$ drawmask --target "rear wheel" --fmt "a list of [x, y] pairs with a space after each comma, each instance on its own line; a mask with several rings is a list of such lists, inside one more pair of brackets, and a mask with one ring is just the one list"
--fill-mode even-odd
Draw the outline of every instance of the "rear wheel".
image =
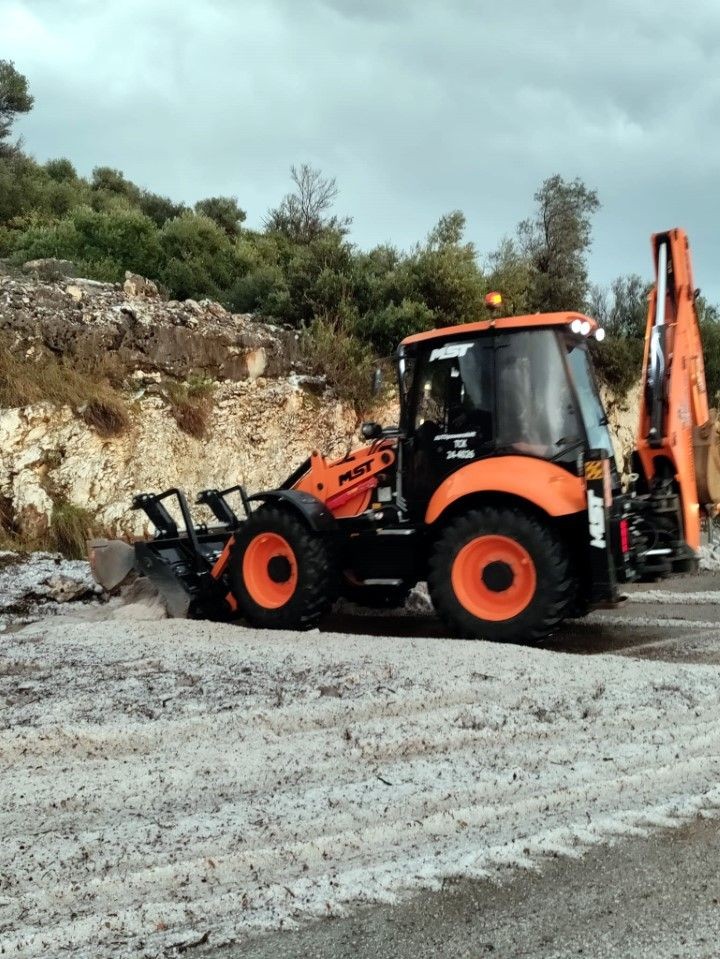
[[561, 542], [549, 527], [529, 512], [514, 507], [474, 509], [450, 522], [439, 538], [430, 557], [428, 585], [432, 601], [444, 621], [458, 634], [464, 637], [500, 641], [535, 642], [546, 638], [562, 620], [572, 595], [572, 584], [567, 553]]
[[270, 628], [309, 629], [316, 625], [335, 599], [335, 573], [329, 544], [309, 529], [299, 517], [290, 512], [270, 507], [262, 507], [251, 514], [236, 535], [228, 572], [230, 584], [241, 614], [253, 625]]

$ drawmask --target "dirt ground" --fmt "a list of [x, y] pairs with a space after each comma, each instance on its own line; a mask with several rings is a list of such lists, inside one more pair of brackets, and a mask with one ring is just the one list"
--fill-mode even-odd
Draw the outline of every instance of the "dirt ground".
[[7, 956], [212, 956], [392, 956], [715, 955], [703, 944], [716, 942], [716, 816], [720, 816], [720, 635], [715, 574], [673, 580], [671, 591], [637, 587], [620, 610], [599, 612], [562, 630], [544, 650], [453, 641], [431, 616], [333, 616], [319, 632], [274, 635], [233, 626], [175, 621], [47, 619], [2, 636], [0, 665], [0, 943]]

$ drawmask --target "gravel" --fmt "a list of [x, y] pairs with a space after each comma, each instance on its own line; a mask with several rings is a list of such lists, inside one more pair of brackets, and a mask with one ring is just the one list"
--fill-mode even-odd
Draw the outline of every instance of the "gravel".
[[102, 589], [93, 581], [87, 561], [66, 560], [59, 554], [39, 552], [28, 554], [20, 554], [9, 551], [0, 551], [0, 633], [11, 626], [35, 621], [43, 617], [69, 611], [66, 605], [77, 601], [98, 603]]
[[577, 657], [546, 650], [437, 639], [354, 636], [323, 633], [268, 633], [228, 625], [172, 620], [71, 623], [56, 617], [4, 636], [0, 664], [0, 940], [9, 956], [157, 956], [243, 944], [260, 931], [293, 928], [311, 918], [342, 915], [361, 904], [396, 903], [415, 891], [439, 889], [447, 880], [501, 877], [534, 868], [548, 856], [575, 858], [620, 836], [642, 836], [720, 809], [720, 675], [715, 667], [629, 660], [611, 656]]

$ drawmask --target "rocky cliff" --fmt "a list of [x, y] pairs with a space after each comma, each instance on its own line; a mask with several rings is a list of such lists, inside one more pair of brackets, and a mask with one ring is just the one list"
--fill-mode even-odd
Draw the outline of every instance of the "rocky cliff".
[[[296, 333], [229, 312], [214, 301], [165, 301], [149, 281], [130, 275], [122, 286], [64, 277], [45, 279], [5, 274], [0, 277], [0, 335], [27, 360], [48, 352], [72, 364], [95, 356], [112, 357], [124, 373], [128, 423], [117, 435], [103, 435], [85, 420], [80, 409], [44, 402], [0, 410], [0, 519], [26, 538], [43, 532], [57, 502], [74, 504], [93, 513], [100, 527], [130, 533], [143, 531], [143, 516], [127, 511], [133, 494], [178, 485], [192, 493], [209, 486], [226, 487], [242, 481], [251, 490], [279, 484], [315, 446], [336, 454], [356, 440], [357, 418], [353, 410], [337, 401], [321, 380], [303, 375]], [[168, 377], [176, 381], [201, 374], [214, 385], [202, 437], [191, 435], [171, 414], [166, 391], [158, 387]]]
[[354, 439], [357, 423], [353, 412], [329, 397], [319, 397], [307, 391], [298, 377], [291, 377], [222, 384], [217, 391], [209, 428], [205, 437], [196, 438], [181, 430], [160, 398], [148, 396], [135, 402], [129, 429], [118, 437], [103, 438], [66, 408], [57, 409], [45, 404], [0, 412], [0, 495], [8, 502], [15, 526], [27, 535], [42, 529], [58, 499], [84, 507], [95, 514], [100, 526], [134, 533], [143, 529], [143, 516], [127, 511], [134, 493], [178, 486], [192, 493], [208, 487], [225, 488], [242, 481], [251, 491], [279, 484], [315, 447], [339, 454]]
[[641, 384], [639, 380], [624, 397], [616, 397], [610, 390], [602, 389], [603, 400], [607, 414], [614, 443], [617, 461], [621, 472], [630, 473], [630, 457], [635, 443], [639, 413]]
[[178, 378], [200, 373], [222, 380], [239, 381], [264, 375], [282, 376], [295, 367], [300, 359], [296, 332], [256, 321], [252, 315], [230, 313], [212, 300], [178, 302], [161, 297], [154, 283], [129, 273], [123, 286], [78, 278], [59, 277], [44, 281], [36, 275], [0, 275], [0, 331], [28, 350], [41, 348], [83, 362], [100, 354], [112, 354], [119, 365], [128, 370], [153, 371]]

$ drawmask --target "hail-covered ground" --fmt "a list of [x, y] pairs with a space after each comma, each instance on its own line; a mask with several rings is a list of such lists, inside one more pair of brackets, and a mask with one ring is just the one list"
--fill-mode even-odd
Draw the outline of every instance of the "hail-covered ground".
[[[422, 615], [414, 636], [367, 635], [359, 617], [353, 632], [269, 633], [231, 625], [161, 619], [153, 602], [87, 606], [63, 616], [25, 615], [35, 623], [6, 626], [0, 648], [0, 955], [65, 957], [196, 955], [241, 943], [263, 930], [289, 928], [313, 918], [341, 915], [359, 904], [393, 901], [457, 877], [507, 876], [517, 869], [538, 868], [547, 856], [580, 857], [588, 848], [707, 814], [720, 816], [720, 672], [712, 656], [701, 662], [662, 662], [643, 653], [647, 635], [663, 642], [716, 638], [713, 589], [672, 592], [665, 621], [656, 597], [636, 591], [613, 626], [602, 613], [594, 614], [569, 638], [540, 649], [423, 637]], [[616, 635], [636, 637], [636, 655], [570, 655], [579, 642], [605, 649]]]

